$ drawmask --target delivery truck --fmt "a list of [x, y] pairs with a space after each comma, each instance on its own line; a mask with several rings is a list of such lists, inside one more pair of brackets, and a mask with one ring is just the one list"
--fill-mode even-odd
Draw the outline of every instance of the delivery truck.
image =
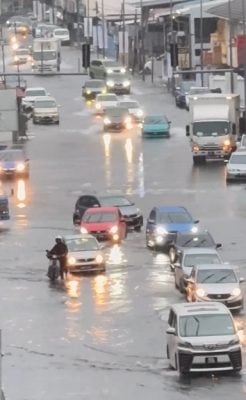
[[52, 38], [37, 38], [33, 40], [33, 51], [32, 56], [33, 60], [32, 67], [34, 72], [44, 74], [48, 74], [60, 71], [61, 57], [60, 46], [60, 41], [56, 39]]

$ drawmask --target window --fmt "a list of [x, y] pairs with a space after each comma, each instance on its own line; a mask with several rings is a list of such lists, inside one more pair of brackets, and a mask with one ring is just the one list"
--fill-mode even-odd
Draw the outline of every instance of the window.
[[191, 337], [214, 336], [231, 335], [235, 334], [235, 328], [233, 324], [232, 318], [228, 315], [224, 314], [205, 314], [201, 315], [194, 315], [184, 316], [180, 317], [179, 321], [180, 331], [180, 337]]
[[[216, 31], [217, 27], [217, 23], [218, 19], [216, 18], [203, 18], [202, 31], [203, 29], [203, 43], [210, 43], [210, 35]], [[195, 18], [194, 22], [195, 28], [195, 43], [201, 43], [200, 31], [201, 27], [200, 22], [201, 21], [200, 18]]]

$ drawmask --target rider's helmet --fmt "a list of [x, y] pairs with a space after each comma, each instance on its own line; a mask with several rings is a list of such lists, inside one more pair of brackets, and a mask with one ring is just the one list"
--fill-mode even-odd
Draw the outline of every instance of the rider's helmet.
[[57, 235], [55, 239], [55, 240], [57, 244], [62, 242], [62, 236], [58, 235]]

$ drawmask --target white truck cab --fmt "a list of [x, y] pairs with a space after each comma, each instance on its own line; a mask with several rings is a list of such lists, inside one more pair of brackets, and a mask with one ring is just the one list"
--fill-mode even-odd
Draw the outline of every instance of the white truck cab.
[[194, 164], [199, 164], [203, 163], [208, 159], [220, 159], [229, 158], [231, 153], [237, 148], [237, 142], [239, 135], [240, 103], [240, 96], [235, 94], [219, 94], [211, 93], [209, 94], [189, 96], [190, 124], [186, 126], [186, 136], [190, 136], [190, 141]]

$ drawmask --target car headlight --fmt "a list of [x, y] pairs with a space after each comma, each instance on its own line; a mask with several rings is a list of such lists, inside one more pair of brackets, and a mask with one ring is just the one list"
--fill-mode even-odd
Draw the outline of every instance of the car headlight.
[[224, 146], [230, 146], [230, 144], [231, 144], [229, 139], [226, 139], [224, 142]]
[[125, 72], [126, 74], [126, 68], [122, 68], [121, 67], [120, 72], [124, 74]]
[[107, 86], [112, 87], [114, 86], [114, 81], [111, 80], [106, 82]]
[[109, 125], [111, 122], [111, 120], [107, 117], [104, 118], [104, 123], [105, 125]]
[[137, 215], [140, 215], [141, 213], [141, 211], [138, 207], [136, 210]]
[[25, 169], [25, 164], [23, 163], [18, 163], [16, 167], [16, 170], [19, 172], [23, 172]]
[[68, 265], [72, 266], [76, 264], [76, 259], [75, 258], [71, 256], [71, 257], [68, 258]]
[[12, 48], [13, 50], [17, 50], [19, 46], [17, 43], [13, 43]]
[[104, 259], [102, 255], [100, 254], [99, 253], [96, 257], [96, 262], [99, 264], [103, 263]]
[[198, 228], [195, 226], [194, 225], [191, 229], [192, 234], [193, 233], [197, 233], [198, 232]]
[[155, 233], [158, 235], [166, 235], [168, 233], [166, 229], [161, 226], [157, 226], [155, 230]]
[[200, 149], [198, 145], [194, 145], [192, 148], [192, 150], [196, 152], [200, 150]]
[[238, 339], [234, 339], [230, 341], [229, 344], [231, 346], [235, 345], [239, 345], [240, 344], [240, 340]]
[[81, 227], [80, 232], [83, 234], [87, 234], [88, 232], [88, 231], [85, 227]]
[[232, 296], [237, 296], [241, 295], [241, 289], [239, 288], [234, 288], [231, 293]]
[[196, 290], [196, 294], [198, 297], [202, 297], [206, 296], [206, 293], [204, 289], [200, 288]]
[[126, 87], [130, 86], [130, 81], [126, 80], [128, 81], [124, 81], [123, 84], [123, 86]]
[[116, 226], [111, 227], [109, 231], [111, 234], [116, 234], [118, 231], [118, 226], [114, 225]]
[[102, 107], [100, 103], [96, 103], [96, 105], [95, 106], [97, 110], [101, 109]]
[[18, 61], [19, 59], [19, 57], [18, 56], [14, 56], [14, 61]]
[[86, 94], [91, 94], [91, 90], [89, 89], [87, 89], [86, 92]]
[[164, 239], [163, 236], [157, 235], [159, 236], [156, 236], [155, 240], [157, 244], [162, 244]]
[[192, 343], [186, 342], [178, 342], [178, 346], [180, 347], [187, 348], [192, 348], [194, 347], [190, 344]]
[[101, 92], [102, 94], [106, 94], [107, 92], [107, 88], [105, 88], [107, 87], [103, 88]]
[[113, 72], [114, 71], [110, 68], [108, 68], [107, 71], [108, 74], [112, 74]]

